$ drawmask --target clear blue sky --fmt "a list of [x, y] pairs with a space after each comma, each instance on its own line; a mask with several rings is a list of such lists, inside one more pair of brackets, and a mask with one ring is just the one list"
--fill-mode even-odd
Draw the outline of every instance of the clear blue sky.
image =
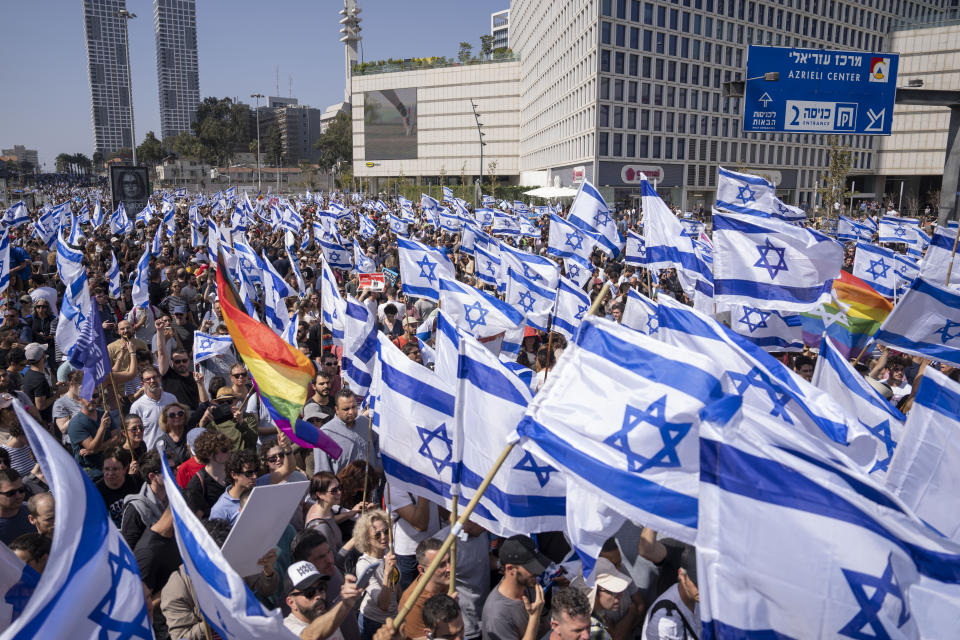
[[[342, 100], [344, 59], [338, 23], [342, 0], [197, 0], [197, 10], [201, 96], [238, 97], [249, 103], [250, 93], [276, 94], [276, 68], [280, 67], [280, 94], [287, 97], [291, 75], [293, 94], [302, 103], [321, 108]], [[0, 68], [0, 147], [9, 148], [18, 143], [39, 151], [41, 161], [52, 171], [54, 158], [61, 152], [93, 154], [93, 141], [81, 0], [3, 1], [4, 61]], [[470, 41], [478, 51], [480, 34], [489, 33], [490, 13], [509, 7], [509, 0], [360, 0], [363, 60], [437, 55], [456, 56], [459, 41]], [[149, 130], [160, 132], [152, 0], [127, 0], [127, 9], [138, 15], [130, 24], [130, 37], [135, 126], [138, 143]]]

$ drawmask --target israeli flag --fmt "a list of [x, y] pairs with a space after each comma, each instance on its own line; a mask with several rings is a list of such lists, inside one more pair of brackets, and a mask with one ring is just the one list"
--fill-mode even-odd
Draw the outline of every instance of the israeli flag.
[[730, 329], [767, 352], [803, 352], [802, 329], [801, 318], [799, 314], [759, 308], [747, 305], [723, 305], [722, 309], [730, 312]]
[[183, 563], [190, 578], [197, 605], [213, 631], [225, 640], [241, 640], [249, 638], [264, 637], [292, 640], [297, 637], [284, 626], [280, 609], [267, 610], [232, 567], [186, 502], [167, 463], [166, 456], [161, 455], [163, 479], [173, 517], [177, 543]]
[[872, 467], [878, 455], [876, 439], [853, 417], [848, 415], [829, 395], [808, 382], [757, 346], [721, 325], [715, 320], [664, 295], [658, 296], [658, 338], [663, 342], [708, 356], [726, 371], [728, 391], [743, 396], [746, 404], [777, 420], [784, 437], [802, 442], [813, 441], [824, 443], [838, 456], [846, 456], [857, 469]]
[[353, 257], [356, 271], [361, 274], [367, 274], [377, 272], [376, 262], [364, 253], [360, 246], [354, 238], [352, 242], [353, 250]]
[[548, 258], [518, 249], [501, 242], [500, 247], [501, 269], [497, 279], [505, 286], [507, 279], [507, 270], [512, 269], [537, 285], [545, 289], [555, 290], [558, 286], [559, 268], [557, 264]]
[[[289, 323], [289, 315], [284, 296], [281, 295], [281, 291], [276, 286], [276, 282], [271, 274], [267, 274], [263, 281], [263, 299], [264, 323], [268, 326], [276, 333], [281, 336]], [[289, 292], [289, 287], [281, 280], [283, 288], [283, 292]]]
[[774, 207], [771, 213], [772, 217], [788, 222], [796, 224], [800, 224], [806, 219], [807, 215], [805, 211], [799, 208], [785, 203], [774, 195]]
[[450, 201], [452, 202], [454, 197], [453, 194], [452, 189], [446, 186], [442, 186], [442, 191], [444, 200]]
[[337, 280], [325, 259], [321, 254], [321, 273], [320, 277], [321, 283], [321, 321], [331, 332], [334, 344], [338, 346], [343, 346], [346, 302], [340, 294]]
[[272, 288], [275, 289], [279, 297], [283, 299], [296, 295], [292, 288], [280, 275], [274, 266], [263, 252], [257, 259], [257, 265], [259, 268], [266, 288], [268, 280]]
[[10, 255], [10, 243], [9, 230], [6, 228], [0, 230], [0, 294], [9, 287], [10, 281], [10, 264], [11, 260]]
[[551, 329], [561, 334], [569, 341], [573, 340], [591, 303], [590, 299], [586, 292], [573, 281], [561, 275], [556, 293], [556, 304], [552, 321]]
[[501, 260], [497, 248], [492, 247], [488, 250], [479, 246], [475, 246], [475, 270], [474, 275], [479, 281], [492, 286], [499, 286], [499, 282], [498, 275], [501, 270]]
[[72, 213], [70, 214], [71, 226], [70, 234], [68, 240], [71, 245], [78, 246], [81, 240], [85, 239], [85, 237], [80, 226], [80, 220]]
[[22, 560], [6, 545], [0, 545], [0, 630], [6, 630], [12, 621], [17, 619], [20, 615], [32, 596], [40, 578], [40, 574]]
[[914, 230], [916, 240], [914, 243], [907, 246], [907, 255], [912, 258], [919, 261], [923, 256], [932, 239], [930, 236], [920, 229], [918, 228]]
[[2, 220], [3, 224], [9, 229], [14, 228], [22, 224], [29, 223], [30, 219], [26, 206], [23, 201], [19, 201], [7, 209], [4, 214]]
[[865, 242], [858, 241], [853, 266], [853, 275], [863, 280], [880, 294], [888, 298], [894, 298], [898, 283], [898, 277], [895, 269], [897, 265], [896, 252], [887, 248]]
[[194, 356], [193, 358], [194, 366], [212, 357], [226, 353], [230, 351], [233, 345], [233, 341], [229, 335], [222, 335], [210, 334], [199, 331], [194, 331]]
[[595, 235], [591, 232], [582, 230], [555, 214], [550, 214], [548, 247], [547, 254], [562, 258], [576, 256], [588, 261], [597, 241]]
[[[954, 626], [960, 612], [960, 547], [928, 530], [895, 496], [878, 484], [828, 458], [797, 447], [784, 446], [769, 435], [777, 428], [746, 406], [742, 412], [728, 422], [704, 420], [700, 427], [699, 529], [696, 543], [698, 572], [701, 578], [699, 610], [703, 638], [805, 638], [809, 637], [892, 638], [935, 638]], [[809, 554], [795, 553], [795, 549], [817, 549], [815, 561]]]
[[568, 222], [584, 231], [595, 233], [597, 237], [598, 247], [605, 253], [612, 257], [616, 257], [623, 248], [624, 242], [617, 229], [616, 220], [612, 217], [612, 212], [597, 189], [589, 182], [584, 179], [572, 204], [567, 218]]
[[376, 234], [376, 226], [370, 218], [358, 212], [357, 215], [359, 228], [359, 232], [361, 236], [368, 239], [372, 237]]
[[263, 280], [262, 273], [263, 266], [260, 257], [246, 241], [245, 237], [243, 240], [235, 240], [233, 244], [233, 250], [237, 260], [237, 267], [252, 284], [262, 284]]
[[449, 258], [439, 250], [416, 241], [398, 237], [397, 242], [400, 276], [402, 283], [402, 289], [405, 294], [412, 297], [420, 297], [435, 301], [439, 298], [438, 285], [440, 278], [455, 279], [455, 268]]
[[457, 483], [462, 445], [458, 437], [455, 409], [455, 390], [452, 380], [444, 380], [441, 375], [411, 360], [384, 335], [378, 334], [378, 356], [375, 361], [373, 383], [378, 395], [376, 403], [381, 459], [392, 493], [400, 495], [404, 492], [424, 497], [447, 509], [452, 506]]
[[229, 201], [235, 200], [235, 186], [229, 186], [224, 192], [224, 197]]
[[522, 237], [535, 238], [539, 240], [542, 234], [538, 226], [533, 223], [529, 218], [519, 215], [518, 220], [520, 231], [519, 235]]
[[350, 251], [344, 247], [336, 243], [318, 239], [317, 241], [326, 260], [330, 267], [345, 270], [349, 270], [353, 268], [350, 258]]
[[[460, 504], [465, 506], [474, 495], [524, 414], [531, 399], [530, 387], [507, 368], [488, 348], [466, 333], [455, 328], [442, 312], [438, 314], [437, 372], [442, 378], [456, 380], [455, 401], [456, 426], [461, 446], [459, 474]], [[484, 494], [471, 517], [494, 535], [509, 536], [514, 534], [564, 530], [566, 509], [565, 488], [562, 476], [556, 469], [535, 459], [529, 453], [516, 446], [510, 453]]]
[[693, 238], [686, 234], [683, 225], [653, 188], [644, 176], [641, 180], [641, 197], [644, 216], [644, 234], [647, 268], [654, 271], [663, 269], [676, 268], [679, 280], [686, 294], [692, 298], [699, 289], [703, 295], [712, 296], [714, 291], [712, 274], [709, 267], [698, 255], [693, 243]]
[[143, 254], [137, 264], [136, 274], [132, 286], [132, 300], [135, 307], [146, 308], [149, 304], [148, 277], [150, 252], [149, 247]]
[[306, 290], [306, 285], [299, 266], [299, 261], [295, 253], [291, 251], [290, 245], [289, 244], [285, 246], [285, 251], [297, 284], [298, 289], [297, 294], [302, 297]]
[[896, 263], [894, 269], [898, 279], [897, 290], [898, 295], [903, 294], [903, 288], [919, 276], [919, 265], [915, 258], [909, 255], [896, 253], [895, 258]]
[[483, 227], [488, 227], [494, 225], [495, 213], [496, 213], [494, 209], [486, 207], [475, 209], [474, 215], [477, 222]]
[[139, 212], [135, 215], [134, 223], [142, 222], [146, 226], [148, 226], [153, 217], [155, 213], [151, 204], [148, 202], [146, 206]]
[[121, 202], [110, 218], [110, 232], [117, 235], [125, 235], [132, 229], [133, 225], [126, 211], [123, 203]]
[[591, 263], [582, 261], [578, 258], [563, 258], [565, 276], [577, 284], [577, 286], [582, 288], [588, 281], [594, 272], [594, 267]]
[[556, 290], [544, 288], [518, 273], [511, 268], [507, 270], [506, 302], [522, 313], [528, 325], [539, 331], [547, 331], [548, 321], [556, 301]]
[[291, 316], [288, 322], [282, 333], [280, 334], [282, 339], [295, 348], [298, 348], [297, 335], [297, 329], [299, 325], [299, 311]]
[[460, 252], [470, 255], [474, 255], [474, 249], [476, 242], [477, 234], [482, 233], [475, 222], [471, 223], [464, 222], [462, 226], [461, 233], [460, 246], [459, 248]]
[[[221, 234], [218, 225], [212, 220], [208, 218], [207, 223], [208, 239], [207, 243], [208, 257], [211, 264], [216, 264], [217, 257], [221, 240]], [[223, 243], [229, 247], [229, 243]]]
[[919, 223], [919, 219], [893, 216], [883, 216], [880, 220], [878, 225], [879, 237], [879, 243], [898, 243], [913, 244], [917, 241], [915, 231], [918, 227]]
[[421, 194], [421, 211], [426, 221], [434, 226], [438, 226], [438, 218], [440, 206], [437, 200], [425, 194]]
[[460, 220], [458, 216], [445, 207], [439, 207], [439, 218], [441, 230], [451, 233], [458, 233], [460, 230]]
[[624, 263], [637, 266], [647, 266], [647, 255], [645, 238], [637, 232], [631, 230], [627, 234], [625, 258]]
[[875, 336], [877, 342], [889, 345], [902, 352], [949, 363], [960, 367], [960, 292], [917, 278], [887, 317]]
[[344, 319], [344, 331], [343, 352], [341, 365], [344, 379], [354, 393], [361, 397], [366, 396], [371, 385], [377, 349], [377, 304], [372, 298], [362, 303], [349, 295], [346, 300]]
[[519, 221], [515, 215], [507, 212], [495, 211], [493, 225], [491, 231], [492, 235], [511, 236], [520, 236], [521, 230]]
[[441, 277], [439, 283], [439, 297], [440, 305], [457, 326], [479, 339], [492, 337], [509, 330], [521, 327], [525, 317], [512, 306], [488, 293], [446, 277]]
[[882, 478], [887, 471], [897, 445], [902, 439], [906, 417], [873, 388], [839, 352], [830, 340], [822, 340], [812, 382], [816, 386], [828, 393], [851, 416], [856, 417], [863, 426], [877, 439], [880, 451], [876, 462], [867, 472]]
[[924, 256], [919, 265], [919, 275], [930, 282], [942, 285], [946, 284], [948, 272], [950, 275], [949, 281], [954, 285], [960, 284], [960, 261], [956, 257], [953, 250], [957, 242], [957, 228], [950, 229], [942, 226], [936, 229]]
[[631, 287], [627, 293], [627, 298], [621, 320], [621, 324], [649, 336], [656, 336], [658, 329], [658, 304]]
[[860, 240], [871, 241], [874, 231], [870, 226], [846, 216], [840, 215], [837, 228], [837, 239], [844, 242]]
[[774, 186], [767, 180], [759, 176], [731, 171], [719, 166], [718, 173], [717, 195], [714, 206], [718, 209], [735, 213], [768, 217], [776, 210]]
[[590, 574], [603, 543], [627, 521], [641, 522], [662, 533], [693, 543], [697, 527], [698, 426], [700, 413], [708, 403], [723, 398], [722, 369], [708, 357], [675, 348], [599, 317], [586, 317], [575, 340], [564, 351], [540, 392], [534, 397], [516, 431], [522, 447], [542, 465], [549, 465], [565, 476], [567, 491], [567, 531], [583, 565], [584, 576]]
[[748, 304], [759, 308], [792, 311], [811, 310], [830, 300], [833, 280], [839, 276], [843, 258], [843, 245], [823, 234], [774, 219], [760, 219], [755, 216], [714, 213], [714, 281], [716, 301], [732, 304]]
[[123, 638], [152, 640], [153, 634], [136, 559], [109, 516], [102, 498], [93, 483], [59, 442], [35, 421], [15, 397], [12, 405], [32, 451], [54, 496], [56, 525], [48, 561], [31, 597], [19, 615], [5, 631], [3, 637], [10, 640], [32, 640], [38, 638], [74, 638], [78, 639]]
[[955, 488], [960, 485], [960, 449], [956, 437], [960, 424], [960, 385], [928, 365], [920, 381], [904, 428], [901, 422], [902, 434], [897, 440], [899, 444], [890, 464], [886, 478], [886, 486], [916, 512], [923, 521], [954, 542], [960, 543], [960, 504]]
[[395, 216], [391, 213], [387, 214], [389, 229], [398, 236], [406, 236], [408, 233], [408, 223]]
[[161, 210], [163, 218], [163, 225], [166, 229], [166, 233], [167, 237], [173, 237], [176, 231], [176, 224], [175, 217], [176, 209], [175, 205], [171, 202], [164, 200], [161, 207]]

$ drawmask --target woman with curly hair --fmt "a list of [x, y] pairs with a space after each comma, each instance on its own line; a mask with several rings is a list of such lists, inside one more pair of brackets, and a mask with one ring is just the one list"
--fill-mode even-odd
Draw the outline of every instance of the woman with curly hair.
[[385, 510], [377, 509], [364, 512], [355, 526], [352, 540], [354, 545], [362, 554], [357, 562], [356, 575], [360, 577], [369, 566], [379, 565], [369, 582], [360, 606], [359, 626], [362, 640], [371, 640], [376, 632], [388, 618], [396, 617], [398, 597], [397, 581], [399, 577], [396, 567], [396, 557], [389, 547], [389, 518]]

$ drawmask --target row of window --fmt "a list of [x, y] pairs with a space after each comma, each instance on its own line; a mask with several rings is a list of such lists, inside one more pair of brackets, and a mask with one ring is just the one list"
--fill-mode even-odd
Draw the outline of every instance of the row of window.
[[723, 98], [720, 92], [716, 92], [661, 84], [613, 79], [604, 76], [600, 78], [599, 99], [640, 104], [718, 113], [739, 113], [739, 98]]

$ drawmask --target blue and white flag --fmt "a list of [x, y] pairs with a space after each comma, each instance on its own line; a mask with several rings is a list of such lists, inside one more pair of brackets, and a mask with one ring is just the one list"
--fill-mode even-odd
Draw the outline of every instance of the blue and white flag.
[[111, 264], [106, 274], [109, 286], [109, 296], [118, 300], [122, 292], [121, 288], [120, 269], [113, 251], [111, 251]]
[[[699, 529], [696, 543], [698, 571], [701, 579], [699, 610], [703, 638], [936, 638], [953, 627], [960, 614], [960, 546], [929, 531], [896, 497], [876, 483], [823, 456], [785, 446], [767, 436], [775, 427], [747, 407], [727, 424], [700, 423]], [[795, 549], [817, 549], [816, 557], [795, 553]]]
[[867, 472], [882, 477], [887, 471], [897, 445], [902, 439], [906, 417], [892, 405], [872, 386], [857, 371], [839, 352], [831, 340], [822, 340], [812, 382], [816, 386], [828, 393], [849, 415], [855, 417], [878, 441], [880, 452], [874, 465]]
[[150, 251], [148, 247], [138, 262], [134, 279], [132, 285], [132, 301], [135, 307], [146, 308], [149, 304], [149, 285], [148, 280]]
[[772, 217], [789, 222], [797, 224], [801, 223], [806, 219], [807, 215], [805, 211], [798, 207], [784, 203], [784, 202], [774, 195], [774, 207], [771, 213]]
[[166, 237], [173, 237], [176, 231], [176, 224], [175, 217], [176, 209], [175, 205], [171, 202], [164, 200], [161, 207], [162, 217], [163, 217], [162, 224], [166, 229]]
[[400, 495], [404, 492], [424, 497], [447, 509], [451, 507], [458, 482], [461, 443], [458, 438], [455, 410], [455, 388], [452, 380], [444, 380], [441, 375], [411, 360], [384, 335], [379, 333], [372, 388], [377, 392], [376, 407], [380, 450], [383, 469], [394, 495]]
[[331, 332], [334, 344], [342, 347], [344, 335], [344, 328], [346, 309], [346, 302], [340, 293], [337, 281], [325, 258], [321, 255], [320, 265], [321, 321]]
[[490, 234], [505, 236], [520, 236], [521, 230], [519, 221], [515, 215], [511, 213], [498, 210], [494, 212], [494, 219]]
[[80, 240], [86, 239], [81, 229], [81, 228], [79, 219], [72, 213], [70, 215], [71, 227], [68, 242], [74, 246], [79, 246]]
[[631, 287], [627, 293], [627, 298], [621, 320], [621, 324], [649, 336], [656, 336], [658, 329], [658, 304]]
[[873, 231], [871, 227], [858, 221], [840, 214], [837, 227], [837, 239], [844, 242], [860, 240], [870, 241], [873, 235]]
[[912, 509], [923, 521], [954, 542], [960, 542], [960, 497], [955, 489], [960, 485], [960, 445], [957, 441], [957, 435], [960, 430], [960, 385], [928, 365], [920, 381], [895, 454], [890, 464], [886, 478], [886, 486]]
[[424, 217], [424, 221], [434, 226], [439, 226], [439, 202], [435, 199], [425, 194], [421, 194], [421, 210]]
[[740, 304], [736, 305], [723, 305], [723, 309], [730, 312], [730, 329], [767, 352], [803, 352], [802, 329], [801, 318], [799, 314], [760, 308]]
[[595, 234], [589, 231], [585, 231], [573, 225], [559, 216], [551, 213], [550, 217], [548, 247], [547, 254], [561, 258], [577, 256], [588, 262], [597, 241]]
[[873, 288], [881, 295], [890, 298], [894, 298], [898, 284], [896, 252], [890, 249], [858, 240], [852, 271], [853, 275], [863, 280]]
[[591, 303], [590, 299], [586, 292], [573, 281], [561, 275], [556, 295], [556, 303], [551, 326], [552, 330], [565, 336], [568, 341], [573, 340]]
[[495, 214], [496, 213], [494, 209], [486, 207], [475, 209], [474, 215], [477, 222], [483, 227], [491, 226], [494, 224]]
[[510, 268], [507, 272], [507, 277], [505, 301], [523, 314], [526, 324], [540, 331], [547, 331], [549, 318], [553, 310], [556, 299], [556, 290], [546, 288], [523, 276]]
[[[716, 301], [731, 304], [746, 304], [760, 308], [793, 311], [812, 310], [829, 301], [833, 280], [839, 276], [843, 258], [843, 245], [819, 232], [803, 228], [775, 219], [762, 219], [755, 216], [739, 214], [723, 214], [714, 212], [713, 240], [715, 247], [713, 271]], [[648, 239], [648, 253], [652, 250]]]
[[499, 247], [500, 251], [501, 266], [498, 279], [502, 287], [506, 286], [508, 269], [512, 269], [537, 285], [547, 289], [554, 290], [558, 287], [559, 267], [555, 262], [546, 257], [521, 250], [501, 242]]
[[377, 350], [377, 307], [375, 301], [371, 299], [361, 302], [348, 295], [345, 306], [343, 352], [341, 366], [344, 379], [354, 393], [361, 397], [366, 396], [371, 384]]
[[776, 210], [774, 185], [765, 179], [759, 176], [727, 170], [722, 167], [718, 167], [718, 179], [716, 201], [714, 205], [717, 209], [742, 214], [770, 217]]
[[918, 227], [914, 231], [916, 238], [916, 242], [907, 246], [907, 255], [919, 261], [922, 258], [932, 239], [931, 237]]
[[264, 637], [293, 640], [296, 636], [285, 627], [280, 609], [267, 610], [228, 562], [219, 547], [187, 504], [171, 471], [165, 455], [161, 455], [163, 480], [172, 514], [178, 549], [191, 583], [196, 603], [212, 630], [224, 640], [241, 640]]
[[651, 270], [676, 268], [679, 281], [685, 292], [692, 299], [698, 291], [701, 295], [712, 296], [714, 292], [713, 276], [709, 267], [697, 253], [693, 242], [693, 238], [686, 234], [682, 224], [656, 192], [645, 177], [641, 179], [641, 196], [644, 218], [644, 232], [646, 267]]
[[296, 312], [290, 317], [288, 322], [282, 333], [280, 334], [282, 339], [295, 348], [298, 348], [297, 334], [297, 330], [299, 326], [299, 312]]
[[406, 236], [408, 233], [408, 222], [405, 221], [397, 217], [391, 213], [387, 214], [389, 229], [395, 234], [399, 236]]
[[889, 345], [902, 352], [949, 363], [960, 367], [960, 292], [917, 278], [884, 321], [875, 336], [877, 342]]
[[196, 365], [208, 359], [222, 354], [229, 353], [233, 345], [233, 341], [229, 335], [224, 335], [210, 334], [199, 331], [194, 331], [193, 364]]
[[439, 207], [439, 221], [441, 230], [451, 233], [458, 233], [460, 230], [460, 220], [457, 214], [454, 213], [445, 207]]
[[359, 232], [361, 236], [368, 239], [372, 237], [376, 234], [376, 226], [370, 218], [358, 212], [357, 215]]
[[907, 218], [895, 216], [884, 216], [878, 221], [879, 243], [900, 243], [913, 244], [917, 241], [915, 231], [919, 224], [919, 220], [914, 218]]
[[[276, 333], [281, 336], [289, 323], [289, 314], [283, 293], [289, 293], [289, 288], [278, 275], [276, 279], [269, 273], [264, 273], [263, 284], [263, 322]], [[278, 289], [277, 282], [278, 280], [282, 288]]]
[[813, 440], [825, 444], [838, 454], [845, 454], [858, 469], [872, 467], [878, 455], [876, 439], [853, 416], [849, 416], [827, 393], [812, 385], [760, 348], [707, 316], [662, 294], [658, 298], [658, 340], [710, 357], [724, 369], [729, 380], [727, 388], [730, 392], [743, 396], [746, 403], [779, 422], [784, 438], [801, 442]]
[[377, 269], [375, 261], [366, 255], [361, 248], [355, 238], [352, 242], [353, 250], [353, 257], [356, 271], [361, 274], [367, 274], [376, 272]]
[[950, 273], [950, 282], [953, 286], [960, 284], [960, 259], [956, 258], [953, 250], [957, 242], [957, 230], [940, 226], [936, 230], [923, 258], [919, 264], [920, 276], [930, 282], [938, 284], [945, 285], [947, 280], [947, 274]]
[[475, 270], [474, 275], [479, 281], [492, 286], [499, 286], [499, 275], [501, 272], [501, 262], [498, 249], [493, 247], [489, 249], [476, 246], [474, 251], [475, 259]]
[[477, 235], [482, 233], [475, 221], [473, 222], [463, 222], [461, 230], [461, 235], [459, 251], [469, 255], [474, 255], [474, 250], [477, 240]]
[[586, 317], [574, 342], [566, 348], [540, 392], [534, 397], [517, 429], [521, 445], [542, 466], [549, 465], [565, 476], [567, 491], [567, 531], [583, 565], [583, 574], [589, 576], [603, 543], [627, 521], [640, 522], [662, 533], [693, 544], [697, 527], [698, 425], [700, 412], [708, 404], [723, 397], [722, 369], [708, 357], [675, 348], [602, 318]]
[[563, 261], [565, 274], [570, 280], [576, 283], [578, 287], [583, 287], [594, 273], [594, 266], [590, 263], [581, 261], [579, 258], [565, 258]]
[[646, 266], [647, 260], [646, 242], [644, 237], [631, 229], [627, 235], [626, 243], [625, 262], [627, 264], [638, 266]]
[[11, 229], [22, 224], [30, 222], [30, 218], [24, 201], [19, 201], [5, 211], [2, 220], [3, 224], [9, 229]]
[[153, 632], [144, 597], [144, 591], [136, 559], [111, 519], [101, 496], [94, 484], [60, 443], [35, 421], [15, 397], [12, 405], [32, 451], [55, 498], [55, 528], [48, 561], [32, 596], [17, 619], [4, 631], [3, 638], [10, 640], [31, 640], [41, 638], [71, 638], [86, 640], [117, 638], [152, 640]]
[[111, 362], [108, 352], [98, 305], [92, 304], [91, 313], [81, 321], [79, 334], [75, 343], [75, 347], [69, 357], [69, 363], [76, 369], [82, 370], [84, 374], [79, 394], [83, 399], [90, 400], [96, 387], [103, 383], [111, 371]]
[[323, 255], [330, 267], [345, 270], [349, 270], [353, 268], [349, 250], [339, 244], [319, 239], [316, 240], [321, 249]]
[[6, 227], [0, 231], [0, 294], [10, 286], [10, 273], [11, 253], [9, 231]]
[[438, 285], [440, 278], [455, 279], [455, 268], [449, 258], [439, 250], [416, 241], [404, 238], [398, 237], [397, 242], [399, 265], [399, 269], [403, 292], [409, 296], [426, 298], [437, 302], [439, 296]]
[[99, 200], [95, 200], [94, 209], [91, 219], [91, 223], [94, 229], [95, 230], [100, 227], [103, 223], [105, 219], [105, 214]]
[[281, 276], [267, 256], [265, 252], [257, 257], [257, 265], [260, 270], [264, 286], [270, 286], [275, 289], [279, 297], [283, 299], [296, 295], [292, 288]]
[[234, 200], [235, 196], [235, 186], [231, 186], [224, 190], [223, 196], [229, 201]]
[[538, 226], [533, 223], [529, 218], [519, 215], [518, 220], [520, 231], [519, 236], [524, 237], [540, 239], [542, 234]]
[[910, 255], [896, 253], [894, 270], [898, 280], [897, 289], [898, 296], [903, 293], [903, 289], [919, 276], [919, 265], [916, 259]]
[[129, 232], [133, 225], [125, 209], [123, 202], [121, 202], [110, 218], [110, 229], [111, 233], [119, 235], [124, 235]]
[[504, 332], [522, 326], [524, 316], [515, 308], [490, 294], [450, 278], [442, 277], [439, 283], [439, 297], [440, 305], [453, 321], [462, 329], [480, 339], [492, 337]]
[[[455, 402], [456, 427], [461, 445], [461, 465], [458, 471], [461, 504], [466, 505], [475, 493], [523, 416], [531, 397], [529, 386], [507, 368], [488, 348], [466, 333], [455, 328], [442, 312], [438, 314], [437, 355], [437, 375], [456, 381]], [[471, 516], [486, 529], [499, 536], [564, 530], [566, 509], [565, 488], [562, 477], [553, 467], [539, 462], [517, 446], [509, 454]]]
[[443, 199], [452, 202], [454, 197], [453, 194], [452, 189], [446, 186], [442, 186]]
[[0, 545], [0, 631], [7, 629], [12, 621], [17, 619], [20, 615], [32, 596], [40, 578], [40, 574], [22, 560], [6, 545]]
[[612, 257], [616, 257], [623, 248], [624, 242], [611, 211], [597, 189], [585, 179], [581, 184], [572, 204], [567, 219], [569, 223], [585, 231], [595, 233], [597, 238], [598, 246], [602, 251]]
[[288, 243], [285, 247], [285, 251], [298, 287], [297, 294], [302, 297], [306, 290], [306, 284], [301, 272], [298, 259], [296, 255], [295, 251], [291, 251], [291, 247]]

